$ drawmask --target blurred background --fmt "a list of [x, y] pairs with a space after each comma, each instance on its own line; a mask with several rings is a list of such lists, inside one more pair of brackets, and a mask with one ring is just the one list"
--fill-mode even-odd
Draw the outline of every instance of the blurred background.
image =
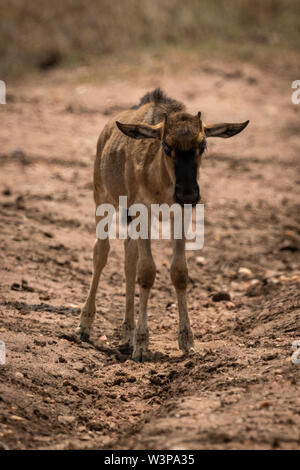
[[9, 77], [17, 78], [35, 70], [47, 70], [61, 65], [66, 66], [88, 63], [92, 61], [128, 60], [137, 61], [146, 54], [164, 54], [168, 51], [183, 52], [188, 51], [205, 57], [217, 56], [266, 62], [266, 54], [270, 63], [279, 54], [284, 55], [299, 51], [300, 45], [300, 0], [184, 0], [125, 0], [121, 1], [101, 0], [59, 0], [31, 2], [24, 0], [0, 0], [0, 77], [5, 80]]

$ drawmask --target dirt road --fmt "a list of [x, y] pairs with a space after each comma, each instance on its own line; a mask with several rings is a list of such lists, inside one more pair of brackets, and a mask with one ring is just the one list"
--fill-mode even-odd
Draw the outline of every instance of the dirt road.
[[[299, 217], [300, 107], [291, 103], [291, 80], [287, 74], [270, 73], [251, 66], [217, 64], [196, 68], [189, 76], [164, 74], [135, 81], [80, 82], [75, 73], [71, 80], [48, 76], [32, 85], [8, 86], [7, 105], [0, 105], [0, 204], [0, 274], [1, 278], [0, 339], [6, 343], [7, 364], [0, 366], [0, 447], [11, 449], [47, 448], [64, 449], [82, 448], [155, 449], [243, 449], [300, 448], [300, 366], [291, 362], [292, 342], [300, 337], [299, 280], [300, 221]], [[191, 358], [182, 357], [177, 347], [177, 311], [169, 274], [170, 242], [154, 242], [154, 253], [158, 271], [149, 306], [150, 347], [154, 354], [152, 363], [136, 364], [118, 348], [125, 298], [122, 242], [115, 241], [99, 288], [98, 311], [91, 343], [81, 343], [74, 334], [79, 315], [78, 307], [84, 300], [90, 279], [94, 236], [92, 186], [92, 169], [97, 137], [107, 119], [119, 110], [136, 103], [144, 92], [159, 85], [171, 96], [185, 101], [191, 111], [202, 110], [204, 121], [251, 121], [246, 131], [230, 140], [210, 140], [201, 175], [201, 192], [205, 206], [205, 244], [202, 252], [189, 252], [189, 307], [198, 352]], [[231, 299], [216, 302], [214, 294], [226, 291]]]

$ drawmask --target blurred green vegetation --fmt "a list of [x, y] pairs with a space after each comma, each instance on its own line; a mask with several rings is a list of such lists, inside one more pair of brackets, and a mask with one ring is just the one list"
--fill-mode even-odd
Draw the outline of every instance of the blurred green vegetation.
[[262, 48], [274, 55], [289, 50], [300, 50], [300, 0], [92, 0], [40, 0], [33, 2], [26, 0], [0, 0], [0, 76], [3, 80], [8, 76], [22, 76], [25, 72], [37, 69], [46, 69], [59, 65], [83, 63], [90, 58], [127, 57], [171, 47], [193, 50], [200, 54], [218, 54], [224, 57], [228, 55], [246, 59], [254, 58]]

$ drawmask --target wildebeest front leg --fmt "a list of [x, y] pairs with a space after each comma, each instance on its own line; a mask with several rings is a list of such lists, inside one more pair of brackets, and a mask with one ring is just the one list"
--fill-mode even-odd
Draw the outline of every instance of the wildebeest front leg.
[[127, 239], [124, 244], [125, 246], [125, 266], [126, 288], [126, 306], [125, 317], [122, 328], [123, 337], [124, 343], [130, 347], [133, 347], [133, 340], [135, 324], [134, 313], [134, 299], [135, 293], [136, 271], [137, 260], [138, 254], [137, 245], [137, 241], [132, 239]]
[[93, 275], [89, 291], [86, 301], [81, 310], [80, 323], [76, 331], [80, 336], [82, 340], [88, 340], [91, 330], [92, 325], [95, 317], [96, 307], [95, 302], [97, 289], [101, 273], [107, 262], [108, 255], [110, 246], [109, 243], [109, 238], [101, 240], [102, 239], [97, 239], [94, 246], [93, 255]]
[[194, 340], [192, 330], [191, 330], [187, 307], [187, 294], [188, 272], [185, 253], [185, 240], [183, 239], [173, 240], [173, 257], [171, 267], [171, 279], [176, 291], [179, 314], [179, 331], [178, 340], [180, 348], [184, 354], [193, 353], [194, 351]]
[[139, 288], [140, 292], [139, 297], [139, 312], [137, 325], [135, 330], [134, 339], [133, 359], [141, 362], [148, 359], [149, 333], [147, 323], [147, 305], [150, 291], [155, 279], [156, 271], [156, 267], [152, 256], [151, 249], [150, 239], [145, 240], [140, 238], [138, 241], [138, 264], [137, 268]]

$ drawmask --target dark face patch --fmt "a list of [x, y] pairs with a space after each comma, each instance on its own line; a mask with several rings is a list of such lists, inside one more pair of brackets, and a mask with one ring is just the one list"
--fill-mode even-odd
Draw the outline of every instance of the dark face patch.
[[188, 204], [196, 205], [200, 198], [200, 192], [197, 180], [198, 165], [197, 160], [197, 148], [193, 148], [188, 150], [183, 150], [175, 149], [174, 152], [175, 178], [176, 179], [175, 184], [174, 200], [181, 205]]
[[193, 116], [184, 112], [180, 112], [170, 115], [165, 122], [163, 134], [162, 149], [167, 159], [171, 159], [174, 166], [175, 174], [175, 182], [174, 201], [182, 205], [187, 204], [195, 205], [200, 199], [200, 190], [197, 182], [198, 170], [201, 161], [200, 156], [204, 151], [206, 147], [206, 142], [202, 122], [199, 115]]

